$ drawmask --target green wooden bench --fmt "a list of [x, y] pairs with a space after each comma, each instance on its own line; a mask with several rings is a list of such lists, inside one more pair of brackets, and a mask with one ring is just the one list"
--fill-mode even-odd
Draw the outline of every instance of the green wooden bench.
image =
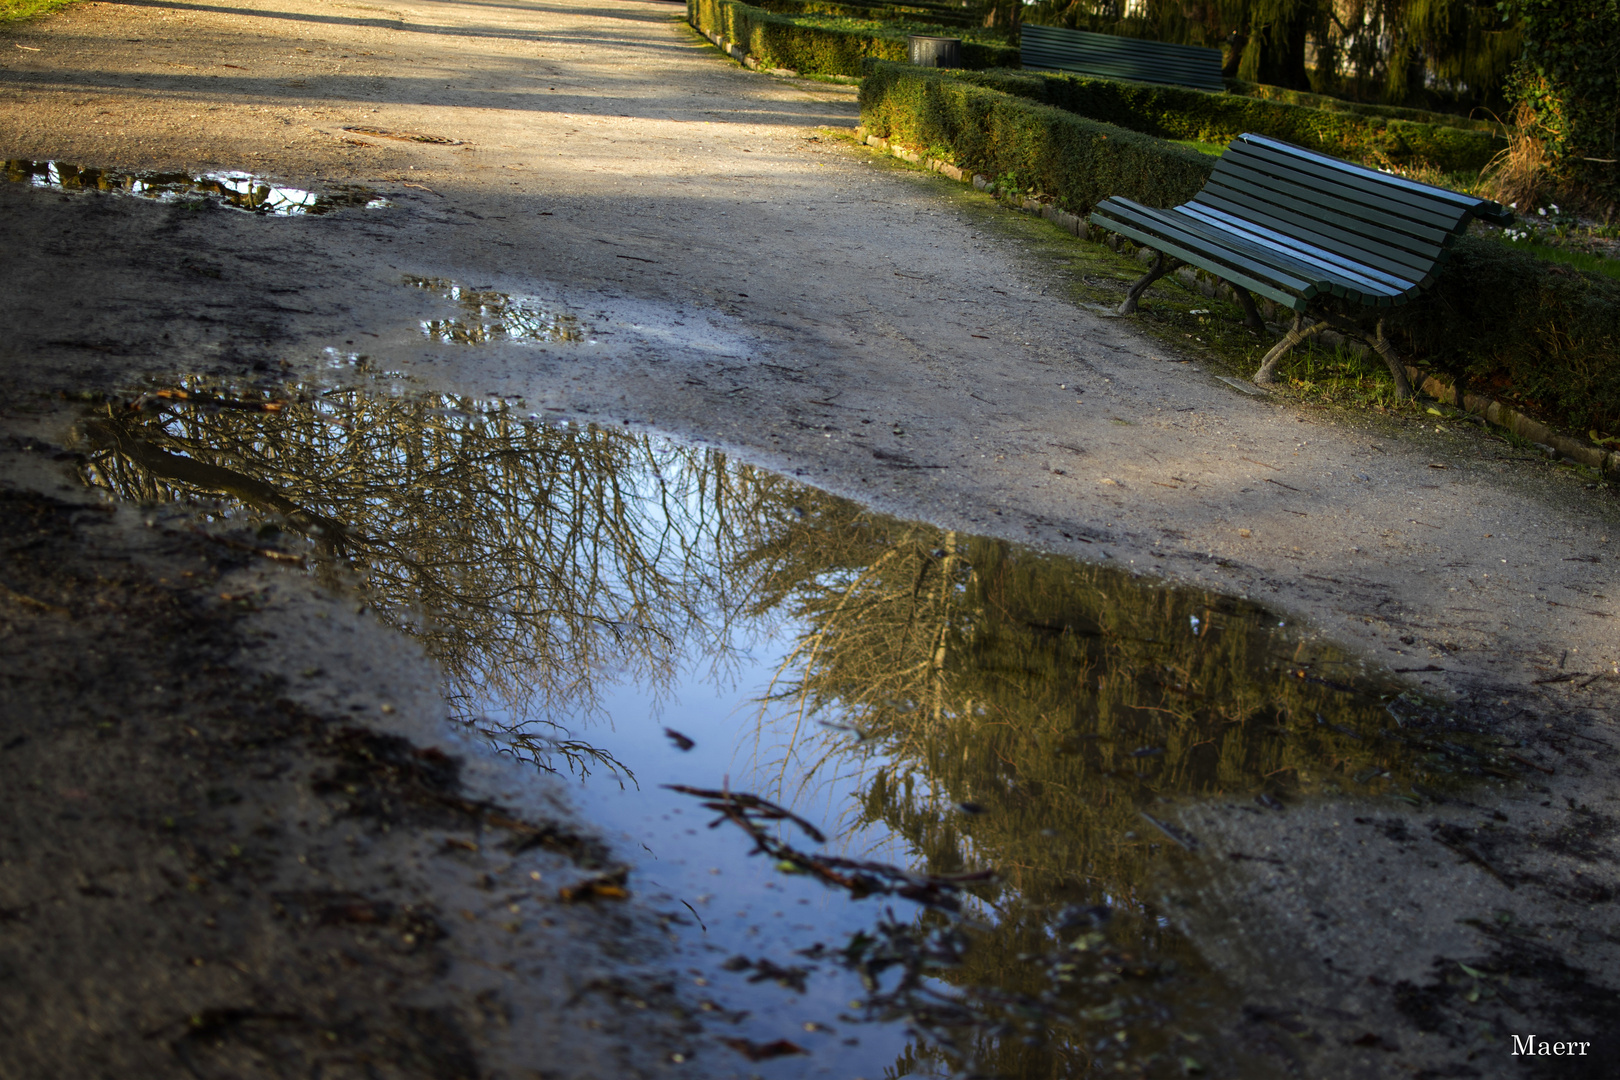
[[1222, 55], [1218, 50], [1024, 23], [1020, 31], [1021, 64], [1024, 68], [1065, 71], [1108, 78], [1187, 86], [1217, 92], [1225, 91], [1221, 70]]
[[[1091, 223], [1131, 239], [1156, 252], [1150, 271], [1130, 287], [1119, 313], [1133, 313], [1143, 292], [1157, 279], [1185, 263], [1210, 271], [1232, 287], [1250, 327], [1262, 326], [1253, 293], [1296, 313], [1291, 330], [1265, 357], [1253, 381], [1267, 386], [1282, 358], [1307, 337], [1330, 328], [1366, 342], [1387, 361], [1402, 398], [1412, 394], [1405, 370], [1384, 332], [1383, 310], [1409, 301], [1432, 283], [1449, 256], [1450, 246], [1475, 216], [1496, 224], [1511, 224], [1514, 214], [1499, 204], [1349, 163], [1264, 136], [1243, 133], [1230, 144], [1201, 191], [1187, 203], [1170, 209], [1150, 208], [1118, 196], [1101, 201], [1090, 216]], [[1370, 312], [1377, 328], [1369, 333], [1360, 322]]]

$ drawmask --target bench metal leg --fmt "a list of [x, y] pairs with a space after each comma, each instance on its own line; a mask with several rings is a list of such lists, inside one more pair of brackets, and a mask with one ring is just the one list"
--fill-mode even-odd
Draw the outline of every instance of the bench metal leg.
[[1239, 305], [1244, 313], [1244, 326], [1253, 329], [1261, 329], [1265, 326], [1251, 293], [1247, 289], [1230, 282], [1225, 282], [1233, 291]]
[[[1384, 333], [1384, 321], [1380, 319], [1370, 343], [1375, 351], [1385, 360], [1394, 378], [1396, 386], [1397, 398], [1403, 400], [1413, 397], [1413, 391], [1407, 376], [1404, 364], [1391, 343]], [[1463, 397], [1459, 390], [1458, 397]]]
[[1150, 285], [1161, 277], [1171, 272], [1181, 265], [1181, 261], [1156, 251], [1154, 260], [1148, 272], [1131, 286], [1125, 299], [1117, 310], [1119, 315], [1128, 315], [1136, 312], [1140, 298]]
[[1313, 335], [1326, 329], [1326, 322], [1319, 321], [1305, 327], [1303, 315], [1296, 315], [1292, 326], [1283, 339], [1266, 354], [1253, 380], [1256, 385], [1265, 386], [1274, 385], [1275, 372], [1282, 359], [1298, 345]]
[[1402, 361], [1392, 343], [1384, 334], [1384, 321], [1380, 319], [1374, 332], [1370, 334], [1358, 326], [1337, 319], [1330, 315], [1317, 320], [1308, 327], [1304, 325], [1304, 315], [1297, 315], [1287, 335], [1266, 354], [1253, 380], [1257, 385], [1266, 386], [1275, 384], [1275, 372], [1281, 361], [1290, 351], [1313, 335], [1331, 328], [1346, 336], [1362, 340], [1384, 359], [1395, 381], [1397, 398], [1403, 400], [1413, 397], [1413, 392]]

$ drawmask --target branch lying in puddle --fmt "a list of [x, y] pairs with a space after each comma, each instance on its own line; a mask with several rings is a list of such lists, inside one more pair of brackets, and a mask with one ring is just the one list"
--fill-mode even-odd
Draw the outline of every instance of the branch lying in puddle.
[[721, 814], [709, 827], [713, 828], [728, 819], [743, 829], [756, 843], [755, 851], [849, 891], [855, 899], [876, 894], [895, 895], [932, 907], [956, 911], [961, 905], [956, 895], [964, 885], [993, 880], [997, 874], [992, 870], [946, 876], [922, 874], [878, 862], [814, 855], [799, 850], [767, 832], [768, 823], [787, 821], [795, 825], [816, 843], [825, 843], [825, 837], [815, 826], [781, 806], [752, 794], [679, 785], [663, 785], [669, 789], [706, 800], [702, 805]]

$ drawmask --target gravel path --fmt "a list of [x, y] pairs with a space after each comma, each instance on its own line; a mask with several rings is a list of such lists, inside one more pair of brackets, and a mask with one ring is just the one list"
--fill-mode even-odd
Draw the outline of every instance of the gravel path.
[[[853, 88], [753, 74], [724, 59], [663, 3], [362, 4], [240, 0], [233, 3], [84, 3], [0, 40], [0, 147], [6, 156], [127, 169], [253, 171], [308, 190], [363, 184], [392, 205], [313, 218], [257, 218], [189, 205], [0, 185], [0, 221], [10, 241], [0, 300], [0, 357], [14, 488], [50, 488], [49, 472], [20, 472], [26, 445], [61, 445], [61, 417], [46, 404], [56, 391], [118, 388], [189, 372], [338, 378], [353, 353], [428, 387], [513, 397], [538, 414], [633, 426], [711, 444], [885, 509], [1263, 599], [1512, 734], [1557, 767], [1514, 804], [1601, 807], [1613, 789], [1613, 726], [1620, 689], [1619, 516], [1611, 496], [1451, 420], [1422, 424], [1312, 410], [1241, 394], [1121, 321], [1071, 303], [1046, 227], [1002, 212], [980, 195], [852, 145]], [[456, 345], [422, 334], [421, 322], [458, 313], [438, 281], [492, 289], [577, 318], [582, 340]], [[1425, 971], [1455, 940], [1419, 945], [1394, 930], [1332, 947], [1348, 976], [1393, 947]], [[1607, 907], [1561, 912], [1560, 949], [1590, 924], [1605, 935], [1584, 961], [1611, 984], [1617, 964]], [[1256, 873], [1220, 886], [1234, 902], [1287, 908]], [[1309, 851], [1324, 834], [1304, 818], [1275, 844]], [[1577, 730], [1601, 749], [1573, 756], [1544, 742]], [[1604, 825], [1591, 875], [1614, 877], [1613, 841]], [[1343, 863], [1316, 878], [1326, 893], [1365, 874]], [[1435, 882], [1384, 883], [1393, 908]], [[450, 143], [398, 141], [376, 131], [434, 135]], [[6, 618], [45, 618], [13, 604]], [[1433, 933], [1456, 913], [1437, 908]]]

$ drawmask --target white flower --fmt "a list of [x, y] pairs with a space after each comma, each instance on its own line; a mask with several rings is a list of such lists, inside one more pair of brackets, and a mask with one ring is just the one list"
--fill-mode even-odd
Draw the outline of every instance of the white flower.
[[1544, 217], [1545, 217], [1547, 213], [1547, 208], [1543, 207], [1538, 209], [1538, 215]]
[[1516, 210], [1517, 206], [1516, 201], [1509, 204], [1510, 208]]
[[1555, 213], [1559, 211], [1559, 207], [1555, 204], [1551, 204], [1550, 209]]

